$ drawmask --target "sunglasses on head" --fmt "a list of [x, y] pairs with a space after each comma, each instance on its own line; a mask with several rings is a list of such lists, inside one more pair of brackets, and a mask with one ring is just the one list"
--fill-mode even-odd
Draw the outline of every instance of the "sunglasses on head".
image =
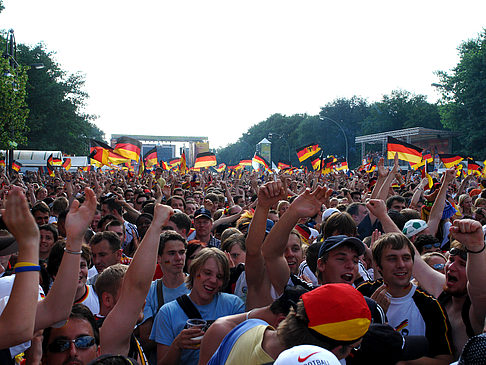
[[64, 352], [70, 348], [70, 344], [73, 343], [77, 349], [87, 349], [95, 344], [95, 338], [91, 336], [85, 335], [84, 336], [80, 336], [73, 340], [65, 339], [55, 339], [52, 343], [48, 345], [48, 351], [55, 353], [59, 353]]
[[423, 248], [426, 249], [438, 248], [440, 247], [440, 243], [436, 243], [432, 244], [427, 244], [423, 245]]
[[456, 248], [453, 248], [449, 251], [451, 256], [459, 256], [461, 259], [466, 260], [467, 260], [467, 252]]

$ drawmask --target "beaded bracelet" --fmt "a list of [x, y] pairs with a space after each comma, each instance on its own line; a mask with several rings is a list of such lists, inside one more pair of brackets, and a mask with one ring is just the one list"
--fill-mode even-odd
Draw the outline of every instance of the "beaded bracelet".
[[64, 248], [64, 251], [69, 254], [81, 255], [82, 254], [82, 250], [78, 251], [73, 251], [66, 248]]
[[37, 266], [37, 264], [36, 263], [26, 262], [18, 262], [14, 265], [14, 269], [15, 269], [19, 267], [33, 266]]
[[15, 274], [23, 272], [40, 271], [40, 266], [38, 265], [32, 265], [30, 266], [23, 266], [15, 268], [14, 271]]

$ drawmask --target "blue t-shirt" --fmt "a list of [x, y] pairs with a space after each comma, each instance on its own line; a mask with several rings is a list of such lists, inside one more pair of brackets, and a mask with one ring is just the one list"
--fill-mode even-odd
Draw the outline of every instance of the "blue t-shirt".
[[[159, 344], [170, 346], [175, 338], [184, 328], [188, 317], [180, 306], [177, 301], [172, 301], [162, 306], [156, 316], [150, 337], [150, 339]], [[244, 312], [245, 308], [243, 301], [233, 294], [222, 293], [218, 293], [210, 304], [204, 305], [195, 305], [204, 320], [215, 320], [221, 317]], [[182, 350], [180, 364], [197, 364], [199, 359], [199, 350], [187, 350]]]
[[[143, 320], [144, 322], [148, 319], [154, 317], [157, 313], [158, 307], [157, 284], [157, 279], [151, 283], [151, 285], [148, 294], [146, 298], [146, 303], [143, 312], [144, 316]], [[175, 288], [168, 288], [162, 284], [163, 292], [164, 303], [162, 304], [168, 303], [185, 294], [189, 294], [190, 292], [185, 283]]]

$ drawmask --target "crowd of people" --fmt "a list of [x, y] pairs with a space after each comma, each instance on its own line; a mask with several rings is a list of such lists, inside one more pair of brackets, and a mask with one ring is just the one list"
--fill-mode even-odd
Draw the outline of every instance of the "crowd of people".
[[205, 171], [184, 173], [158, 168], [139, 177], [127, 171], [56, 172], [53, 177], [32, 172], [9, 175], [1, 171], [0, 270], [0, 326], [4, 334], [0, 339], [0, 363], [5, 364], [326, 364], [467, 364], [486, 363], [486, 353], [477, 350], [485, 347], [486, 287], [486, 181], [477, 175], [460, 176], [454, 168], [432, 174], [433, 182], [413, 171], [400, 171], [397, 158], [388, 169], [381, 158], [375, 171], [337, 171], [324, 175], [317, 172]]

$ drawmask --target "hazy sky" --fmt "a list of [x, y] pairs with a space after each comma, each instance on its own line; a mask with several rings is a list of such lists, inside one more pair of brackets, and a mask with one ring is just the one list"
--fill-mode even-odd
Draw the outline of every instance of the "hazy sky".
[[181, 0], [177, 1], [47, 0], [4, 0], [5, 9], [0, 15], [0, 27], [4, 29], [14, 28], [17, 42], [32, 45], [43, 41], [49, 51], [54, 51], [62, 68], [71, 72], [80, 71], [86, 75], [86, 91], [90, 94], [86, 112], [99, 115], [96, 124], [110, 137], [111, 133], [134, 134], [208, 136], [212, 148], [235, 142], [248, 128], [275, 113], [290, 115], [297, 113], [317, 114], [322, 106], [338, 97], [362, 96], [372, 102], [398, 88], [430, 96], [429, 101], [435, 101], [438, 95], [430, 84], [437, 81], [433, 71], [451, 69], [458, 61], [457, 46], [464, 40], [476, 37], [486, 25], [486, 1], [311, 1], [262, 0], [230, 1]]

